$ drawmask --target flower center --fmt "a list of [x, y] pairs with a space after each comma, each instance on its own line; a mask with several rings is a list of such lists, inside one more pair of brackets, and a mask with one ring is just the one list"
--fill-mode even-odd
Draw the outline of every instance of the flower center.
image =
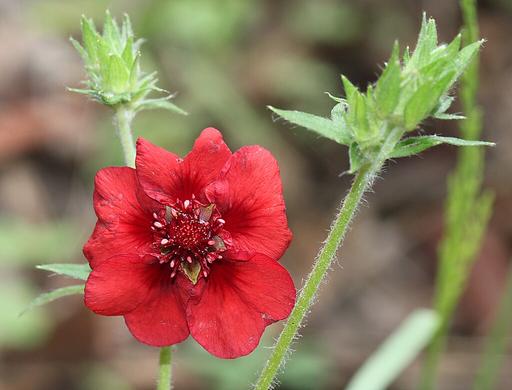
[[176, 272], [181, 271], [195, 284], [200, 276], [207, 277], [210, 271], [210, 265], [215, 261], [222, 258], [221, 253], [226, 250], [226, 243], [219, 235], [221, 229], [225, 222], [220, 215], [214, 204], [205, 205], [197, 201], [193, 195], [191, 200], [182, 201], [178, 200], [171, 206], [166, 206], [165, 210], [153, 213], [154, 220], [151, 227], [154, 233], [155, 240], [154, 245], [157, 250], [160, 264], [168, 263], [171, 270], [171, 278], [175, 278]]

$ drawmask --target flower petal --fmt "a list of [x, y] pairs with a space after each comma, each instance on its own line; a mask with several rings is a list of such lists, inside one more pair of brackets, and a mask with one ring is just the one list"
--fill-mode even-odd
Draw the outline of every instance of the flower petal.
[[234, 249], [264, 254], [274, 259], [279, 259], [289, 245], [292, 235], [288, 227], [284, 201], [282, 193], [282, 186], [278, 164], [270, 152], [259, 146], [248, 146], [240, 149], [234, 153], [222, 171], [217, 181], [208, 186], [206, 193], [210, 201], [216, 204], [226, 222], [224, 228], [231, 234]]
[[160, 202], [170, 204], [178, 198], [182, 200], [191, 199], [192, 195], [201, 198], [205, 187], [216, 179], [231, 154], [230, 150], [224, 142], [221, 134], [217, 129], [207, 128], [198, 137], [191, 152], [182, 160], [173, 154], [153, 145], [141, 138], [137, 141], [137, 173], [141, 184], [147, 194], [154, 199]]
[[150, 284], [152, 275], [151, 265], [144, 263], [137, 255], [120, 255], [104, 261], [93, 269], [88, 278], [86, 283], [84, 300], [87, 307], [98, 314], [111, 316], [124, 314], [133, 310], [146, 298], [152, 284]]
[[162, 203], [169, 203], [173, 201], [173, 196], [176, 188], [179, 184], [176, 172], [178, 172], [181, 159], [176, 155], [166, 150], [151, 143], [143, 138], [138, 138], [136, 145], [137, 152], [136, 157], [136, 163], [137, 175], [142, 187], [148, 196]]
[[125, 315], [125, 322], [133, 336], [140, 342], [153, 346], [159, 347], [172, 345], [180, 342], [187, 338], [189, 333], [185, 312], [178, 293], [177, 284], [171, 281], [167, 273], [167, 279], [155, 284], [145, 301], [133, 311]]
[[84, 247], [84, 254], [93, 268], [100, 263], [118, 253], [131, 253], [143, 255], [152, 252], [152, 245], [153, 239], [150, 227], [152, 222], [152, 213], [163, 207], [149, 197], [140, 189], [134, 169], [126, 167], [112, 167], [102, 169], [98, 172], [95, 179], [94, 206], [98, 219], [95, 230]]
[[273, 322], [286, 318], [292, 310], [295, 300], [296, 291], [291, 278], [287, 271], [276, 261], [264, 255], [257, 254], [247, 261], [224, 261], [214, 265], [208, 278], [199, 282], [205, 284], [202, 296], [190, 300], [187, 306], [187, 318], [191, 334], [197, 342], [203, 346], [207, 351], [220, 358], [234, 358], [246, 355], [253, 351], [258, 344], [265, 327]]

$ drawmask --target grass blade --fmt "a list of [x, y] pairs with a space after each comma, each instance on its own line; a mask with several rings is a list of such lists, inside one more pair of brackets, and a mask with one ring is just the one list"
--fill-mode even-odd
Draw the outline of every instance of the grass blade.
[[420, 352], [428, 343], [437, 328], [439, 322], [439, 318], [433, 310], [422, 309], [412, 312], [400, 326], [379, 348], [363, 365], [354, 376], [345, 390], [377, 390], [387, 388], [398, 376], [416, 357]]

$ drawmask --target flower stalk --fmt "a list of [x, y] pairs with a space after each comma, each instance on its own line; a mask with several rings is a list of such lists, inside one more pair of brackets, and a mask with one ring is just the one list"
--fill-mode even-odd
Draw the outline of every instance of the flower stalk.
[[168, 390], [172, 389], [172, 351], [170, 346], [168, 347], [163, 347], [160, 349], [159, 362], [159, 377], [157, 386], [157, 390]]
[[136, 151], [131, 124], [134, 116], [134, 112], [127, 107], [120, 105], [115, 110], [115, 119], [114, 121], [120, 141], [122, 147], [125, 164], [130, 167], [135, 168], [135, 163]]
[[[115, 120], [114, 120], [122, 148], [125, 164], [130, 167], [135, 168], [136, 149], [133, 137], [131, 126], [134, 114], [129, 108], [121, 105], [115, 109]], [[160, 348], [159, 361], [159, 372], [157, 386], [157, 390], [172, 390], [172, 351], [170, 346]]]

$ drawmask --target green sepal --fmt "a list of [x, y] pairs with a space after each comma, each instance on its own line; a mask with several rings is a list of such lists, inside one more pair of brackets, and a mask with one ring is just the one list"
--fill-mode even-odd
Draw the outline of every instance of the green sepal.
[[425, 83], [419, 87], [406, 104], [404, 112], [404, 123], [406, 130], [410, 131], [415, 129], [421, 121], [430, 115], [435, 108], [443, 94], [445, 94], [452, 82], [455, 72], [449, 72], [440, 79]]
[[88, 277], [91, 271], [91, 269], [88, 263], [78, 264], [57, 263], [55, 264], [50, 264], [36, 265], [36, 268], [39, 269], [55, 273], [56, 274], [67, 276], [80, 280], [87, 280]]
[[81, 23], [83, 44], [88, 56], [89, 61], [89, 65], [96, 63], [98, 61], [97, 50], [97, 43], [100, 37], [95, 28], [93, 21], [88, 19], [84, 16], [82, 16]]
[[395, 42], [392, 53], [387, 65], [378, 81], [376, 85], [375, 94], [376, 103], [381, 115], [386, 116], [392, 113], [398, 104], [400, 95], [400, 89], [401, 73], [399, 57], [399, 47], [398, 42]]
[[359, 148], [358, 144], [355, 142], [349, 146], [349, 156], [350, 168], [348, 172], [349, 174], [353, 174], [357, 172], [366, 161], [365, 157], [364, 157]]
[[442, 144], [447, 144], [457, 146], [495, 146], [495, 144], [491, 142], [479, 141], [473, 141], [452, 137], [447, 137], [432, 135], [410, 137], [402, 140], [397, 144], [390, 157], [391, 158], [396, 158], [412, 156], [432, 147]]
[[129, 71], [121, 57], [117, 55], [110, 55], [109, 58], [109, 64], [107, 68], [107, 72], [104, 80], [106, 89], [110, 90], [117, 94], [126, 92], [129, 88], [130, 80], [130, 76]]
[[145, 99], [152, 92], [167, 92], [157, 87], [155, 73], [147, 74], [141, 71], [139, 64], [140, 56], [139, 48], [143, 41], [142, 39], [135, 39], [128, 15], [125, 15], [120, 27], [109, 11], [106, 11], [102, 34], [98, 33], [93, 21], [84, 16], [81, 21], [82, 29], [82, 46], [71, 37], [71, 42], [83, 59], [88, 78], [85, 82], [86, 88], [69, 90], [87, 95], [92, 99], [108, 106], [115, 107], [119, 105], [129, 105], [131, 110], [136, 111], [147, 109], [161, 108], [182, 114], [186, 113], [173, 104], [165, 101], [169, 98]]

